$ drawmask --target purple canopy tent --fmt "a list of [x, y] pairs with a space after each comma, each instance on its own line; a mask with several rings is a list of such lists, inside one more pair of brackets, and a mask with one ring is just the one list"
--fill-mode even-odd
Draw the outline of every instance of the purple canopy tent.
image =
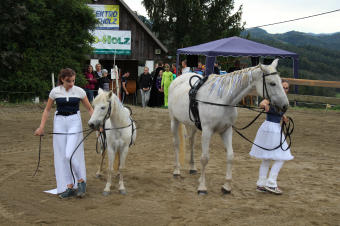
[[257, 57], [264, 56], [285, 57], [289, 57], [293, 59], [293, 64], [294, 78], [298, 78], [298, 56], [296, 53], [290, 52], [283, 50], [259, 43], [238, 37], [234, 36], [235, 37], [226, 38], [194, 46], [183, 48], [177, 50], [177, 62], [176, 60], [177, 71], [178, 73], [179, 57], [180, 54], [189, 55], [202, 55], [206, 56], [206, 74], [208, 75], [212, 73], [215, 60], [216, 56], [229, 56], [238, 57], [242, 56]]

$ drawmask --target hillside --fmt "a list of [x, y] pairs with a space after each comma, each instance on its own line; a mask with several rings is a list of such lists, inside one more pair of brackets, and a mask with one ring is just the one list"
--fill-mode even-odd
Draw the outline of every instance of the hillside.
[[287, 32], [282, 34], [271, 34], [262, 29], [258, 28], [247, 30], [242, 33], [242, 36], [247, 36], [245, 35], [250, 34], [251, 38], [263, 40], [274, 40], [282, 42], [284, 44], [290, 44], [296, 46], [304, 46], [308, 45], [316, 47], [324, 48], [330, 50], [336, 50], [340, 51], [340, 32], [329, 34], [320, 34], [306, 33], [294, 31]]
[[[247, 30], [242, 33], [241, 36], [257, 42], [263, 43], [274, 47], [297, 53], [299, 56], [299, 77], [307, 79], [328, 80], [332, 81], [333, 80], [340, 81], [340, 32], [332, 34], [317, 34], [305, 33], [293, 31], [281, 34], [268, 34], [264, 29], [254, 28], [256, 29]], [[338, 90], [334, 89], [316, 88], [307, 87], [302, 87], [300, 90], [306, 94], [320, 95], [335, 96]], [[279, 70], [284, 74], [291, 75], [291, 68], [292, 62], [288, 59], [280, 60], [280, 66]]]

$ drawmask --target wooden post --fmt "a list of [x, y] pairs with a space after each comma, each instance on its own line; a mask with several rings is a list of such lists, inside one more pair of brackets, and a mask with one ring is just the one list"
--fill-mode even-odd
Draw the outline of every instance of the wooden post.
[[51, 76], [52, 84], [52, 88], [55, 88], [55, 82], [54, 73], [52, 73]]

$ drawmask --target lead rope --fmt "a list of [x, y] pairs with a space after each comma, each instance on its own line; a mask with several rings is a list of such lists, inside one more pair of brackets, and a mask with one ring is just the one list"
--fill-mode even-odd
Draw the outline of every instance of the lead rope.
[[[42, 136], [45, 136], [43, 135], [38, 136], [40, 137], [39, 142], [38, 157], [38, 161], [36, 169], [33, 175], [31, 176], [35, 176], [37, 173], [40, 165], [41, 155], [41, 150]], [[72, 135], [81, 133], [86, 132], [91, 130], [93, 129], [87, 129], [79, 132], [71, 133], [57, 133], [51, 132], [46, 134], [53, 135]]]

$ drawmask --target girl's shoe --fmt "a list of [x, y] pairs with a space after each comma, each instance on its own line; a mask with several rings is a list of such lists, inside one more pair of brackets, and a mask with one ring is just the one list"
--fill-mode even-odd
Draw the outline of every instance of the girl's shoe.
[[270, 192], [277, 195], [281, 195], [282, 193], [282, 191], [278, 188], [280, 187], [270, 187], [266, 186], [264, 187], [266, 191]]
[[59, 198], [64, 199], [64, 198], [68, 198], [72, 197], [76, 195], [76, 193], [75, 189], [71, 188], [67, 188], [67, 190], [63, 192], [60, 194], [59, 193]]
[[267, 190], [266, 191], [265, 187], [261, 186], [257, 186], [256, 189], [257, 192], [266, 192]]
[[86, 182], [84, 181], [80, 183], [78, 183], [78, 190], [76, 196], [77, 194], [77, 197], [81, 198], [85, 196], [86, 190]]

